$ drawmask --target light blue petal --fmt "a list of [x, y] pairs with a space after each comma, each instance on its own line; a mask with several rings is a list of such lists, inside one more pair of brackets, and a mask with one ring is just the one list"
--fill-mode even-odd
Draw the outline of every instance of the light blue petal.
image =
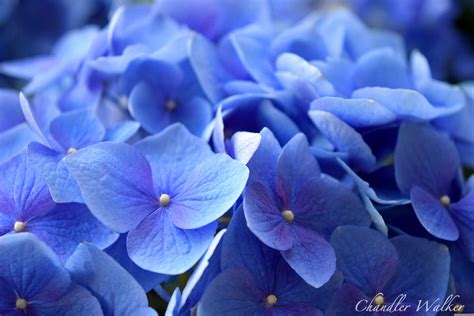
[[67, 167], [80, 187], [84, 200], [93, 214], [107, 226], [118, 232], [125, 232], [137, 226], [142, 219], [159, 206], [153, 190], [152, 176], [150, 166], [145, 157], [135, 148], [127, 144], [104, 142], [80, 150], [76, 153], [65, 158], [65, 162]]
[[134, 229], [130, 231], [127, 237], [127, 246], [130, 257], [135, 263], [144, 269], [158, 273], [167, 274], [180, 274], [190, 269], [206, 251], [212, 241], [216, 228], [217, 224], [213, 223], [198, 229], [190, 230], [181, 229], [175, 226], [165, 208], [160, 208], [148, 216]]

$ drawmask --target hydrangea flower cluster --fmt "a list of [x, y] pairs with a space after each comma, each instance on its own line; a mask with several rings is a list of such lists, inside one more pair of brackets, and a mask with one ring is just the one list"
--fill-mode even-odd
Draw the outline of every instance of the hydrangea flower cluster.
[[[474, 311], [474, 163], [474, 80], [453, 84], [441, 80], [438, 67], [432, 76], [429, 59], [413, 47], [418, 42], [388, 30], [370, 28], [352, 12], [341, 7], [313, 10], [309, 0], [162, 0], [153, 2], [115, 4], [105, 27], [73, 25], [52, 47], [49, 54], [0, 62], [0, 71], [15, 88], [0, 88], [0, 315], [211, 315], [392, 315], [441, 315]], [[93, 9], [84, 3], [83, 17]], [[13, 12], [14, 4], [7, 1], [5, 8]], [[386, 12], [398, 16], [393, 6]]]

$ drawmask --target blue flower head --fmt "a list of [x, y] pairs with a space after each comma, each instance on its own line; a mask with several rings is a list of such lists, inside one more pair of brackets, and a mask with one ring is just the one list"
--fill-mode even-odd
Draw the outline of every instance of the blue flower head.
[[401, 191], [410, 197], [415, 212], [420, 222], [429, 233], [438, 238], [451, 241], [458, 241], [469, 258], [474, 259], [474, 191], [462, 192], [459, 182], [460, 159], [454, 143], [446, 136], [425, 125], [403, 123], [400, 128], [395, 153], [395, 172], [397, 183]]
[[[326, 311], [326, 315], [354, 315], [359, 313], [354, 310], [357, 304], [357, 308], [360, 312], [372, 302], [373, 308], [378, 308], [374, 313], [381, 312], [384, 305], [388, 305], [396, 300], [399, 295], [407, 294], [403, 304], [409, 306], [405, 312], [414, 314], [419, 300], [432, 302], [438, 298], [443, 298], [446, 293], [449, 275], [450, 258], [448, 248], [435, 242], [409, 236], [399, 236], [388, 239], [380, 233], [367, 228], [351, 226], [344, 226], [335, 230], [331, 238], [331, 242], [337, 254], [337, 269], [344, 274], [344, 283], [335, 296]], [[437, 312], [431, 311], [425, 315], [435, 315]]]
[[117, 232], [127, 232], [127, 248], [131, 259], [142, 268], [163, 274], [179, 274], [189, 269], [203, 254], [212, 240], [216, 227], [215, 221], [231, 207], [240, 195], [248, 178], [248, 170], [244, 165], [223, 154], [213, 154], [207, 144], [189, 133], [183, 126], [178, 124], [170, 127], [161, 133], [144, 139], [134, 146], [107, 142], [91, 146], [67, 157], [65, 163], [78, 183], [86, 203], [98, 219]]
[[35, 315], [115, 315], [119, 314], [156, 315], [156, 312], [149, 308], [145, 293], [137, 282], [110, 257], [92, 245], [86, 243], [79, 245], [64, 267], [56, 255], [45, 244], [29, 233], [7, 235], [0, 239], [0, 252], [9, 254], [0, 258], [0, 313], [8, 315], [30, 314]]
[[106, 227], [95, 218], [84, 204], [72, 203], [56, 204], [52, 199], [46, 184], [31, 165], [24, 152], [0, 166], [0, 173], [1, 177], [0, 188], [0, 235], [11, 234], [20, 234], [28, 232], [36, 236], [54, 250], [59, 257], [64, 261], [73, 253], [79, 243], [85, 241], [93, 243], [101, 248], [105, 248], [114, 242], [118, 236]]
[[312, 287], [299, 276], [288, 264], [279, 252], [264, 245], [248, 230], [241, 207], [234, 215], [228, 230], [224, 237], [221, 258], [222, 272], [215, 277], [208, 286], [198, 307], [198, 312], [207, 315], [221, 314], [226, 315], [248, 314], [263, 315], [290, 315], [294, 314], [311, 315], [323, 315], [321, 310], [325, 308], [331, 296], [340, 285], [342, 281], [341, 275], [337, 274], [325, 285], [319, 289]]
[[300, 134], [296, 136], [282, 149], [270, 131], [265, 128], [262, 132], [262, 143], [249, 164], [252, 175], [244, 194], [244, 209], [249, 228], [266, 245], [281, 252], [282, 256], [303, 279], [318, 288], [328, 281], [335, 271], [336, 260], [334, 252], [327, 239], [338, 225], [353, 224], [365, 226], [370, 223], [367, 212], [355, 194], [336, 180], [321, 173], [318, 163], [310, 151], [305, 137]]

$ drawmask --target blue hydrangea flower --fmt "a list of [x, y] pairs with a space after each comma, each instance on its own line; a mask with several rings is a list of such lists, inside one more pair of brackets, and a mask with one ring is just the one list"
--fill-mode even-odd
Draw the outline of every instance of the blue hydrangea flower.
[[[432, 302], [438, 298], [443, 298], [446, 293], [449, 277], [450, 258], [448, 248], [435, 242], [409, 236], [397, 236], [389, 240], [379, 232], [366, 228], [351, 226], [344, 226], [335, 230], [331, 238], [331, 242], [337, 254], [337, 268], [344, 276], [344, 285], [340, 288], [327, 309], [326, 315], [357, 315], [361, 312], [354, 310], [358, 302], [362, 301], [356, 309], [362, 310], [371, 303], [381, 314], [386, 315], [381, 310], [382, 306], [388, 305], [396, 300], [399, 295], [407, 294], [403, 304], [410, 305], [404, 313], [411, 314], [416, 314], [415, 309], [419, 300]], [[368, 315], [379, 315], [378, 311], [364, 313]], [[425, 315], [436, 315], [435, 311], [425, 312]]]
[[166, 274], [179, 274], [189, 269], [203, 254], [212, 240], [216, 227], [215, 221], [231, 207], [240, 195], [248, 178], [248, 169], [242, 164], [223, 154], [214, 155], [206, 143], [190, 134], [183, 126], [178, 124], [170, 127], [161, 133], [138, 142], [135, 146], [106, 142], [88, 147], [66, 158], [65, 163], [78, 183], [86, 203], [98, 219], [117, 232], [127, 232], [127, 248], [131, 259], [143, 269]]
[[468, 259], [458, 247], [450, 247], [451, 261], [451, 274], [452, 276], [447, 294], [458, 295], [460, 296], [455, 299], [454, 304], [464, 306], [461, 311], [464, 313], [470, 313], [474, 312], [474, 275], [472, 272], [474, 268], [474, 263]]
[[296, 136], [282, 149], [270, 131], [263, 129], [262, 134], [262, 143], [249, 164], [252, 176], [244, 194], [244, 209], [249, 228], [266, 245], [281, 252], [283, 257], [296, 272], [307, 282], [318, 288], [328, 281], [335, 271], [336, 260], [334, 251], [327, 240], [337, 226], [345, 224], [368, 225], [370, 221], [367, 212], [355, 194], [336, 180], [321, 173], [318, 163], [311, 153], [305, 137], [300, 134]]
[[4, 236], [0, 238], [0, 250], [2, 254], [9, 254], [0, 256], [0, 312], [4, 315], [20, 315], [24, 314], [39, 315], [63, 315], [67, 314], [80, 315], [103, 315], [99, 301], [89, 291], [73, 282], [68, 272], [63, 266], [59, 259], [46, 245], [29, 233]]
[[221, 259], [222, 272], [213, 279], [206, 290], [198, 307], [198, 313], [206, 315], [240, 315], [244, 314], [261, 315], [290, 315], [294, 314], [311, 315], [323, 315], [320, 309], [324, 309], [334, 291], [339, 287], [342, 280], [341, 275], [337, 274], [330, 282], [320, 289], [315, 289], [298, 276], [283, 258], [280, 253], [262, 244], [247, 228], [242, 208], [235, 213], [235, 214], [224, 238]]
[[18, 91], [7, 89], [0, 89], [0, 149], [0, 163], [5, 162], [23, 151], [26, 146], [32, 141], [40, 141], [39, 137], [28, 125], [25, 121], [18, 98]]
[[57, 204], [53, 202], [46, 184], [31, 165], [27, 158], [25, 152], [0, 165], [0, 172], [2, 180], [0, 184], [0, 205], [2, 205], [0, 212], [0, 235], [15, 233], [29, 232], [35, 235], [53, 249], [63, 261], [70, 256], [80, 242], [86, 241], [96, 244], [99, 248], [104, 248], [112, 244], [118, 236], [103, 225], [93, 216], [84, 204], [71, 203]]
[[458, 241], [470, 259], [474, 261], [474, 192], [468, 192], [464, 195], [462, 191], [456, 183], [458, 179], [460, 167], [460, 159], [454, 143], [446, 136], [425, 125], [403, 123], [400, 128], [397, 145], [395, 152], [395, 172], [397, 184], [402, 192], [409, 195], [415, 212], [420, 222], [429, 233], [441, 239], [452, 241]]
[[72, 280], [92, 293], [99, 301], [104, 315], [135, 315], [154, 316], [158, 314], [152, 309], [148, 307], [148, 301], [143, 289], [131, 275], [109, 256], [91, 244], [82, 243], [68, 260], [65, 266], [69, 272]]

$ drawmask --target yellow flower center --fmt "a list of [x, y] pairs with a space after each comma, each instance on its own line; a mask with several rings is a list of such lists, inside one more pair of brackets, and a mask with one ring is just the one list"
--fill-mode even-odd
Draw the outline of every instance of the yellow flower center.
[[71, 147], [67, 150], [67, 154], [69, 155], [73, 154], [77, 152], [77, 149], [73, 147]]
[[168, 206], [170, 203], [171, 199], [169, 195], [167, 194], [161, 194], [160, 199], [159, 197], [159, 202], [160, 206]]
[[374, 299], [374, 303], [379, 306], [384, 304], [385, 302], [384, 297], [382, 293], [380, 293], [376, 295]]
[[27, 309], [28, 303], [25, 299], [21, 298], [18, 298], [16, 302], [16, 309], [23, 310]]
[[18, 233], [19, 232], [23, 232], [26, 228], [26, 223], [24, 222], [18, 221], [14, 223], [14, 231]]
[[294, 219], [294, 213], [290, 210], [285, 210], [281, 213], [284, 219], [287, 223], [291, 223]]
[[448, 195], [443, 195], [440, 199], [440, 201], [444, 206], [448, 206], [449, 205], [451, 201], [449, 196]]
[[277, 302], [277, 297], [275, 295], [271, 294], [266, 297], [266, 301], [267, 305], [271, 307], [272, 306], [276, 304]]

